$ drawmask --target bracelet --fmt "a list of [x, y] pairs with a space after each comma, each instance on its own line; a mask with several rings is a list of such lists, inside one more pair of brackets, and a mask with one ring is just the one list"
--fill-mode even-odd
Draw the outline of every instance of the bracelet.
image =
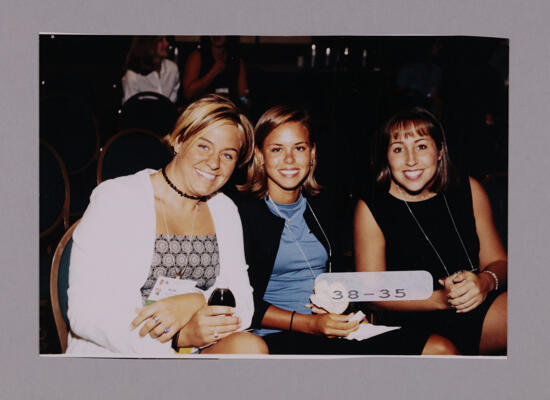
[[292, 325], [294, 316], [296, 312], [297, 311], [292, 311], [289, 327], [289, 331], [292, 331]]
[[494, 290], [497, 291], [499, 287], [499, 281], [497, 275], [493, 272], [489, 270], [484, 270], [481, 272], [490, 274], [493, 278], [495, 282], [495, 286]]
[[179, 348], [178, 344], [180, 331], [178, 331], [173, 337], [171, 342], [171, 346], [174, 351], [177, 352], [178, 352], [180, 348]]

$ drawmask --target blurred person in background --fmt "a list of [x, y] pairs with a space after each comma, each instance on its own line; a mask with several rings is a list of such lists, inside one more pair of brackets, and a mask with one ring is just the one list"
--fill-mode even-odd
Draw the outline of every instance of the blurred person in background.
[[126, 102], [130, 98], [134, 95], [141, 92], [156, 92], [170, 99], [173, 103], [177, 102], [178, 91], [180, 86], [180, 77], [177, 64], [168, 58], [169, 52], [169, 44], [165, 36], [136, 36], [132, 41], [129, 52], [126, 59], [122, 81], [123, 94], [122, 103]]
[[183, 91], [186, 98], [191, 101], [206, 93], [215, 93], [228, 97], [237, 104], [249, 108], [249, 92], [245, 64], [238, 52], [239, 37], [213, 36], [202, 36], [199, 49], [193, 51], [189, 56], [186, 63], [183, 78]]

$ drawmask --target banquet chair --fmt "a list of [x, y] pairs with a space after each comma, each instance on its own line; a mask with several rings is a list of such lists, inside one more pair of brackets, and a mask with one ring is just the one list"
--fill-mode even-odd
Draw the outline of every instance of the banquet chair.
[[67, 294], [68, 284], [70, 257], [72, 246], [72, 235], [80, 220], [78, 220], [65, 232], [58, 245], [54, 254], [51, 266], [50, 277], [50, 298], [53, 314], [61, 349], [61, 353], [65, 353], [67, 346], [68, 333], [70, 328], [67, 314], [68, 306], [68, 298]]
[[54, 231], [62, 221], [65, 231], [68, 227], [69, 221], [70, 189], [68, 173], [64, 163], [59, 155], [52, 146], [42, 139], [40, 141], [40, 157], [39, 161], [40, 169], [39, 185], [40, 217], [40, 239], [44, 238]]
[[45, 140], [57, 151], [64, 163], [70, 176], [86, 171], [96, 160], [99, 150], [99, 130], [95, 116], [85, 101], [80, 98], [64, 94], [59, 94], [46, 97], [40, 101], [40, 137]]
[[508, 226], [508, 176], [504, 173], [493, 173], [485, 176], [481, 182], [489, 198], [493, 215], [493, 219], [501, 240], [505, 248], [507, 249]]
[[119, 112], [118, 125], [118, 130], [122, 130], [132, 128], [140, 128], [152, 131], [162, 137], [169, 133], [172, 129], [177, 119], [178, 115], [176, 105], [170, 101], [167, 97], [155, 92], [141, 92], [134, 95], [123, 104]]
[[134, 128], [121, 131], [110, 138], [100, 152], [97, 167], [97, 182], [98, 184], [105, 180], [121, 176], [132, 174], [146, 168], [159, 169], [167, 164], [171, 158], [171, 152], [167, 144], [160, 139], [155, 133], [147, 130]]

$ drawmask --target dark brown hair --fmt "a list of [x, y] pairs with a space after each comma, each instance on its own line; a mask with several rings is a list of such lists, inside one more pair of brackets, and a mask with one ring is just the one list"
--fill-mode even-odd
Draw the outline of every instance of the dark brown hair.
[[388, 161], [388, 149], [391, 137], [395, 139], [401, 136], [417, 135], [422, 136], [430, 136], [436, 144], [438, 150], [441, 154], [433, 180], [430, 185], [429, 190], [437, 193], [445, 191], [453, 181], [455, 175], [453, 170], [448, 151], [446, 142], [445, 133], [441, 124], [433, 114], [421, 107], [416, 107], [412, 109], [394, 114], [385, 124], [383, 128], [376, 133], [373, 149], [373, 167], [375, 180], [377, 184], [388, 188], [391, 180], [391, 170]]
[[126, 59], [124, 69], [124, 73], [129, 69], [143, 75], [147, 75], [156, 69], [155, 59], [157, 42], [162, 39], [162, 36], [135, 36], [132, 41]]
[[[269, 134], [282, 125], [286, 123], [295, 122], [301, 124], [308, 132], [310, 144], [313, 146], [315, 143], [311, 128], [309, 114], [303, 109], [285, 105], [281, 105], [270, 108], [262, 115], [256, 125], [255, 130], [255, 147], [261, 150], [265, 140]], [[256, 152], [248, 166], [247, 175], [247, 182], [243, 185], [238, 186], [239, 190], [243, 191], [247, 191], [259, 198], [264, 198], [267, 194], [267, 178], [264, 166]], [[313, 158], [309, 173], [302, 185], [303, 189], [310, 195], [317, 195], [322, 187], [316, 181], [314, 175], [317, 160]]]

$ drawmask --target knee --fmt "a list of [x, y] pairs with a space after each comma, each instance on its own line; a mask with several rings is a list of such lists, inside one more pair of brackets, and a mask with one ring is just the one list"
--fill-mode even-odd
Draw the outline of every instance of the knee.
[[442, 336], [434, 334], [430, 336], [423, 349], [422, 355], [460, 355], [455, 345], [448, 339]]
[[498, 296], [488, 310], [483, 322], [482, 331], [479, 349], [479, 353], [483, 355], [505, 355], [507, 352], [507, 291]]
[[267, 345], [264, 340], [260, 337], [252, 333], [246, 332], [240, 332], [230, 336], [230, 343], [228, 343], [231, 353], [242, 354], [269, 354], [269, 351]]

